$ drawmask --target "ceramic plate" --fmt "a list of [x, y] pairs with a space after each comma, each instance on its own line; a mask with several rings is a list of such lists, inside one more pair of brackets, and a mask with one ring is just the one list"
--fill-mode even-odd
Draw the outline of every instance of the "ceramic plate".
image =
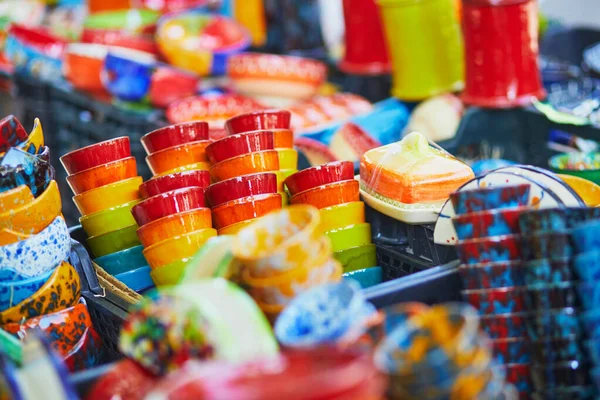
[[[564, 204], [556, 194], [545, 185], [535, 179], [522, 175], [518, 175], [514, 173], [495, 171], [482, 176], [478, 177], [462, 186], [458, 191], [471, 190], [483, 187], [493, 187], [514, 185], [521, 184], [530, 184], [531, 188], [530, 193], [529, 205], [534, 205], [538, 208], [547, 208], [564, 206]], [[457, 242], [457, 235], [452, 222], [451, 218], [456, 215], [451, 201], [447, 200], [440, 213], [435, 226], [434, 235], [434, 241], [436, 244], [453, 245]]]

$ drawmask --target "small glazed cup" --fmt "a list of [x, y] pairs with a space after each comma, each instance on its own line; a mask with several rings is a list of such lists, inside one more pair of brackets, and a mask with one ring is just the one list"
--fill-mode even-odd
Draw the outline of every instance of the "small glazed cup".
[[356, 202], [360, 200], [359, 187], [359, 182], [353, 179], [351, 180], [336, 182], [323, 185], [310, 189], [292, 196], [290, 200], [290, 204], [309, 204], [320, 209], [340, 204], [352, 202]]
[[199, 163], [195, 163], [177, 167], [173, 169], [157, 175], [154, 177], [162, 177], [162, 176], [174, 174], [187, 171], [196, 171], [194, 170], [209, 171], [210, 169], [210, 163], [206, 162], [197, 162]]
[[137, 176], [93, 189], [82, 193], [73, 197], [73, 201], [81, 214], [86, 215], [91, 214], [134, 201], [140, 198], [138, 187], [144, 182], [142, 177]]
[[225, 122], [225, 128], [229, 134], [236, 134], [251, 131], [260, 130], [283, 129], [290, 129], [291, 117], [291, 112], [284, 110], [266, 110], [264, 111], [258, 111], [239, 115], [230, 119]]
[[140, 185], [139, 190], [142, 197], [147, 198], [167, 192], [193, 186], [205, 189], [210, 185], [210, 175], [208, 171], [204, 170], [190, 170], [181, 172], [154, 177]]
[[551, 259], [540, 259], [529, 261], [524, 264], [524, 271], [525, 284], [529, 286], [537, 286], [541, 285], [567, 282], [575, 279], [575, 275], [571, 266], [570, 258]]
[[205, 148], [212, 142], [209, 140], [190, 142], [164, 149], [151, 154], [145, 158], [150, 169], [154, 175], [159, 175], [177, 168], [189, 165], [207, 161]]
[[134, 201], [94, 213], [82, 216], [79, 220], [84, 230], [88, 236], [99, 236], [106, 233], [119, 230], [137, 224], [131, 213], [133, 207], [140, 203], [140, 200], [134, 200]]
[[217, 231], [211, 228], [207, 228], [191, 232], [162, 241], [144, 249], [143, 253], [150, 267], [154, 269], [170, 264], [181, 259], [193, 256], [203, 245], [209, 239], [217, 235]]
[[354, 163], [347, 161], [337, 161], [305, 169], [290, 176], [285, 180], [285, 184], [292, 196], [319, 186], [335, 182], [346, 181], [354, 179]]
[[204, 190], [199, 187], [188, 187], [167, 192], [145, 199], [133, 207], [131, 211], [135, 219], [140, 227], [160, 218], [170, 215], [185, 211], [201, 208], [205, 206], [204, 195]]
[[96, 236], [92, 236], [87, 239], [87, 244], [95, 257], [100, 257], [133, 247], [140, 245], [140, 241], [136, 233], [137, 226], [136, 224], [114, 231], [109, 232]]
[[117, 138], [108, 140], [101, 142], [75, 150], [64, 155], [60, 159], [61, 163], [69, 175], [72, 175], [85, 170], [119, 160], [127, 158], [131, 156], [130, 143], [129, 137], [124, 136]]
[[272, 150], [251, 153], [228, 159], [213, 165], [210, 170], [211, 177], [216, 182], [227, 180], [237, 176], [265, 172], [280, 170], [277, 150]]
[[341, 263], [344, 269], [344, 273], [371, 268], [377, 265], [376, 245], [372, 244], [350, 248], [333, 253], [333, 257]]
[[571, 257], [573, 253], [570, 237], [568, 231], [555, 231], [557, 232], [536, 233], [522, 237], [521, 241], [522, 245], [522, 258], [525, 260], [546, 259], [558, 259]]
[[274, 149], [274, 140], [273, 133], [269, 131], [258, 131], [246, 133], [231, 135], [210, 144], [206, 150], [206, 154], [209, 161], [213, 164], [246, 154], [254, 152], [272, 150]]
[[35, 199], [29, 187], [25, 185], [20, 185], [15, 188], [0, 192], [0, 209], [3, 210], [3, 213], [8, 211], [13, 210], [30, 203]]
[[210, 185], [205, 192], [206, 201], [211, 207], [215, 207], [227, 202], [251, 196], [277, 193], [277, 178], [275, 173], [258, 173], [236, 177], [229, 179]]
[[187, 263], [187, 259], [181, 259], [183, 260], [178, 260], [150, 271], [150, 275], [157, 287], [165, 287], [175, 285], [180, 282], [185, 270]]
[[222, 229], [234, 224], [250, 219], [254, 219], [265, 215], [273, 211], [281, 209], [282, 205], [281, 195], [276, 192], [271, 194], [265, 194], [250, 196], [220, 204], [212, 209], [212, 213], [213, 223], [216, 229]]
[[212, 227], [211, 211], [207, 208], [198, 208], [166, 216], [155, 220], [144, 225], [137, 230], [137, 233], [141, 242], [145, 247], [149, 247], [155, 244], [176, 236], [182, 235], [188, 232], [191, 232]]
[[520, 217], [520, 227], [522, 235], [528, 235], [534, 233], [543, 233], [568, 230], [583, 222], [600, 217], [600, 208], [570, 207], [572, 208], [551, 208], [535, 210], [530, 210], [523, 213]]
[[69, 176], [65, 179], [76, 196], [90, 190], [106, 185], [137, 176], [137, 167], [135, 157], [128, 157], [126, 158], [111, 162], [84, 170]]
[[209, 127], [207, 122], [196, 121], [170, 125], [150, 132], [146, 134], [141, 138], [141, 142], [148, 155], [168, 148], [186, 143], [200, 141], [205, 141], [209, 139]]
[[371, 225], [368, 223], [361, 223], [363, 224], [350, 225], [343, 228], [332, 230], [325, 233], [326, 236], [331, 240], [333, 252], [337, 252], [356, 247], [367, 245], [371, 243]]
[[321, 219], [321, 223], [320, 228], [323, 233], [336, 229], [342, 228], [346, 226], [360, 224], [365, 222], [365, 210], [364, 203], [360, 201], [355, 201], [336, 205], [320, 209]]

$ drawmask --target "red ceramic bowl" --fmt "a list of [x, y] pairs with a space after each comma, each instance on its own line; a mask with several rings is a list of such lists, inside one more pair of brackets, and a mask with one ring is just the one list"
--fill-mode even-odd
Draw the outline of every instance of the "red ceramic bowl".
[[63, 72], [66, 79], [77, 89], [89, 92], [104, 94], [106, 91], [101, 81], [100, 76], [103, 66], [104, 60], [108, 51], [108, 46], [98, 44], [80, 43], [72, 43], [67, 46], [63, 66]]
[[277, 175], [273, 173], [258, 173], [236, 177], [213, 184], [208, 187], [205, 192], [206, 201], [211, 207], [215, 207], [227, 202], [246, 197], [272, 193], [277, 193]]
[[152, 75], [149, 95], [150, 101], [155, 107], [165, 108], [175, 101], [184, 98], [194, 95], [197, 90], [199, 79], [196, 75], [186, 72], [165, 64], [159, 64], [156, 70]]
[[331, 183], [313, 188], [297, 194], [291, 197], [290, 204], [309, 204], [319, 209], [320, 209], [346, 203], [360, 201], [359, 188], [359, 182], [355, 179]]
[[225, 180], [238, 176], [279, 170], [279, 160], [277, 151], [272, 150], [250, 153], [225, 160], [212, 166], [210, 172], [212, 178], [215, 182], [219, 182]]
[[294, 138], [293, 131], [289, 129], [273, 129], [271, 130], [259, 130], [244, 132], [242, 133], [245, 134], [255, 133], [262, 132], [271, 132], [273, 136], [273, 142], [275, 149], [294, 148]]
[[250, 133], [238, 134], [226, 137], [211, 144], [206, 149], [206, 154], [210, 162], [214, 164], [227, 159], [253, 152], [269, 150], [274, 150], [274, 137], [272, 131], [258, 131]]
[[159, 218], [178, 213], [203, 207], [205, 206], [204, 195], [204, 189], [200, 187], [190, 187], [179, 189], [157, 195], [144, 200], [132, 208], [131, 212], [140, 227]]
[[284, 182], [289, 191], [292, 196], [315, 187], [339, 181], [350, 180], [354, 178], [354, 164], [349, 161], [338, 161], [305, 169], [294, 174], [288, 177]]
[[106, 185], [137, 176], [137, 166], [135, 157], [129, 157], [119, 160], [110, 162], [106, 164], [87, 169], [72, 175], [67, 176], [66, 180], [75, 195], [78, 195], [87, 191]]
[[159, 53], [155, 44], [153, 35], [128, 32], [124, 30], [110, 29], [96, 29], [84, 28], [81, 41], [85, 43], [94, 43], [127, 48], [147, 52], [156, 55]]
[[205, 122], [199, 121], [191, 122], [172, 125], [152, 131], [144, 135], [141, 139], [142, 144], [148, 155], [171, 147], [190, 142], [209, 139], [209, 125]]
[[60, 159], [61, 163], [67, 172], [70, 175], [104, 164], [129, 157], [131, 156], [130, 141], [129, 137], [125, 136], [108, 140], [101, 142], [75, 150], [64, 155]]
[[283, 110], [267, 110], [263, 111], [257, 111], [236, 116], [226, 121], [225, 128], [230, 134], [234, 134], [258, 130], [285, 129], [290, 129], [290, 125], [291, 115], [289, 111]]
[[236, 94], [223, 94], [225, 95], [211, 97], [203, 96], [194, 96], [179, 100], [169, 105], [166, 111], [167, 120], [171, 123], [178, 123], [201, 120], [211, 123], [211, 127], [216, 123], [220, 129], [226, 119], [242, 113], [263, 109], [265, 108], [254, 99]]
[[213, 226], [219, 230], [239, 222], [260, 217], [272, 211], [277, 210], [282, 208], [282, 202], [281, 195], [277, 193], [272, 193], [246, 197], [230, 201], [213, 208], [212, 213]]
[[212, 142], [208, 140], [202, 140], [200, 141], [190, 142], [178, 145], [155, 152], [146, 157], [147, 164], [154, 175], [162, 174], [180, 167], [207, 161], [206, 152], [206, 147]]
[[210, 175], [208, 171], [198, 170], [191, 170], [155, 177], [140, 185], [139, 190], [143, 198], [147, 198], [167, 192], [188, 187], [199, 187], [205, 190], [210, 184]]

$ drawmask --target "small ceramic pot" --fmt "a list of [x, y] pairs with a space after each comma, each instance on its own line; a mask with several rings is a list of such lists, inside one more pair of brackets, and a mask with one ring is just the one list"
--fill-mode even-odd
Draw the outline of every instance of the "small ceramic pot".
[[0, 136], [0, 153], [4, 153], [12, 147], [19, 147], [28, 140], [28, 135], [21, 123], [14, 115], [8, 115], [0, 120], [0, 130], [2, 133]]
[[555, 338], [545, 338], [530, 341], [530, 350], [533, 358], [540, 363], [547, 364], [559, 363], [575, 359], [580, 360], [586, 358], [581, 341], [575, 336], [567, 336], [569, 337]]
[[531, 260], [547, 258], [552, 259], [567, 258], [571, 257], [573, 252], [570, 239], [567, 231], [558, 232], [534, 234], [527, 236], [523, 236], [521, 240], [522, 246], [522, 256], [524, 260]]
[[226, 121], [225, 128], [229, 134], [235, 134], [252, 131], [261, 130], [269, 130], [290, 129], [291, 115], [289, 111], [283, 110], [267, 110], [263, 111], [256, 111], [238, 115]]
[[364, 289], [377, 285], [383, 282], [383, 272], [381, 267], [371, 266], [371, 267], [360, 269], [355, 269], [349, 272], [344, 272], [343, 277], [344, 280], [348, 280], [350, 279], [358, 282], [361, 288]]
[[108, 52], [108, 46], [99, 44], [81, 43], [71, 43], [66, 46], [63, 68], [63, 73], [65, 77], [76, 89], [93, 93], [97, 93], [104, 94], [105, 90], [100, 77], [106, 55]]
[[194, 96], [173, 102], [167, 109], [166, 113], [167, 119], [171, 124], [176, 124], [194, 121], [207, 121], [211, 127], [222, 129], [225, 119], [242, 113], [264, 109], [264, 106], [253, 99], [236, 94], [223, 94], [223, 95], [211, 97], [203, 96]]
[[191, 170], [170, 174], [162, 175], [151, 179], [140, 185], [139, 190], [143, 198], [146, 198], [179, 189], [190, 187], [198, 187], [205, 189], [209, 187], [210, 183], [210, 175], [208, 171], [202, 170]]
[[483, 331], [485, 332], [493, 339], [513, 338], [526, 337], [527, 335], [526, 319], [527, 315], [526, 313], [518, 313], [514, 314], [482, 315], [480, 323]]
[[450, 196], [456, 215], [496, 209], [514, 208], [528, 205], [530, 188], [528, 184], [521, 185], [487, 188], [454, 192]]
[[0, 156], [0, 190], [4, 191], [9, 190], [24, 184], [29, 187], [34, 196], [39, 196], [47, 187], [51, 180], [55, 179], [55, 171], [51, 164], [36, 156], [18, 148], [10, 148], [7, 152]]
[[94, 259], [95, 262], [107, 272], [112, 275], [117, 275], [146, 266], [147, 264], [142, 252], [144, 247], [140, 245]]
[[21, 241], [8, 245], [0, 247], [0, 269], [3, 275], [7, 272], [16, 273], [28, 277], [35, 277], [43, 274], [51, 270], [67, 259], [70, 251], [70, 245], [71, 241], [65, 221], [62, 217], [58, 216], [48, 226], [39, 233]]
[[493, 236], [509, 235], [519, 233], [518, 224], [518, 216], [527, 208], [523, 207], [517, 207], [517, 208], [490, 210], [458, 215], [452, 218], [453, 223], [459, 240], [465, 240]]
[[72, 175], [85, 170], [119, 160], [125, 159], [131, 156], [130, 141], [129, 137], [124, 136], [113, 139], [111, 139], [88, 146], [75, 150], [64, 155], [60, 159], [61, 163], [69, 175]]
[[523, 268], [525, 283], [528, 286], [536, 286], [548, 284], [561, 283], [575, 280], [575, 276], [571, 267], [570, 258], [563, 258], [561, 259], [541, 259], [530, 261], [524, 264], [524, 270]]
[[118, 252], [122, 250], [137, 246], [141, 244], [136, 232], [138, 227], [136, 224], [114, 231], [109, 232], [96, 236], [92, 236], [87, 239], [87, 243], [91, 251], [95, 257], [102, 257], [102, 256]]
[[531, 359], [530, 352], [530, 347], [529, 340], [525, 338], [507, 338], [505, 339], [496, 339], [491, 341], [492, 346], [495, 358], [502, 364], [519, 363], [529, 363]]
[[484, 289], [474, 290], [466, 290], [461, 292], [466, 301], [480, 311], [484, 315], [492, 315], [525, 312], [525, 303], [524, 299], [525, 289], [516, 287], [507, 287], [505, 288]]
[[597, 250], [581, 253], [577, 255], [573, 258], [573, 266], [579, 278], [583, 281], [596, 281], [600, 280], [600, 249]]
[[528, 287], [524, 296], [526, 304], [530, 310], [544, 310], [567, 307], [579, 307], [579, 300], [577, 295], [576, 284], [569, 282], [564, 282], [564, 283], [531, 287]]
[[150, 275], [151, 270], [148, 266], [144, 266], [139, 268], [118, 274], [114, 277], [116, 278], [127, 286], [132, 290], [139, 293], [151, 288], [154, 287], [154, 282]]
[[600, 309], [592, 309], [581, 314], [580, 318], [584, 328], [585, 332], [589, 338], [594, 339], [600, 339]]
[[578, 253], [600, 249], [600, 221], [595, 220], [583, 223], [574, 227], [571, 234], [572, 234], [573, 242], [575, 249]]
[[143, 253], [150, 267], [154, 269], [170, 264], [181, 259], [193, 256], [202, 246], [208, 239], [217, 235], [216, 229], [208, 228], [192, 232], [165, 240], [146, 248]]
[[561, 154], [551, 157], [548, 162], [551, 170], [556, 173], [576, 176], [593, 182], [599, 185], [600, 181], [600, 153], [567, 153], [565, 154]]
[[504, 236], [498, 236], [460, 241], [455, 246], [458, 256], [462, 263], [467, 264], [472, 264], [488, 262], [494, 262], [520, 260], [521, 256], [521, 251], [520, 236], [516, 235], [506, 235]]
[[528, 314], [525, 318], [525, 326], [527, 327], [528, 337], [534, 340], [545, 338], [564, 338], [582, 334], [583, 332], [579, 314], [575, 309], [567, 307], [567, 308], [560, 308], [549, 310], [541, 310], [543, 311]]
[[210, 163], [206, 162], [199, 162], [197, 163], [189, 164], [172, 169], [160, 174], [159, 174], [154, 177], [163, 177], [161, 176], [176, 174], [181, 172], [190, 171], [210, 171]]
[[532, 381], [536, 390], [545, 390], [562, 387], [581, 386], [585, 386], [590, 384], [590, 379], [588, 374], [589, 370], [589, 366], [585, 363], [578, 360], [568, 360], [570, 361], [555, 364], [545, 365], [531, 365], [530, 372]]
[[75, 372], [89, 369], [100, 364], [104, 353], [104, 349], [102, 339], [91, 325], [84, 333], [76, 345], [72, 347], [68, 353], [64, 358], [64, 362], [70, 372]]
[[134, 200], [134, 201], [81, 217], [79, 220], [84, 230], [89, 237], [99, 236], [104, 234], [122, 229], [136, 224], [136, 221], [132, 215], [131, 211], [133, 207], [140, 203], [140, 200]]
[[102, 82], [107, 91], [116, 98], [122, 101], [129, 102], [139, 102], [145, 99], [149, 92], [151, 83], [151, 78], [155, 68], [156, 60], [152, 54], [135, 50], [112, 47], [106, 56], [101, 75]]
[[213, 207], [219, 206], [224, 203], [246, 197], [267, 194], [272, 194], [277, 192], [277, 176], [273, 173], [258, 173], [231, 178], [211, 185], [205, 190], [205, 196], [208, 203]]
[[543, 233], [559, 231], [570, 229], [583, 222], [592, 219], [600, 218], [600, 208], [581, 208], [555, 208], [525, 211], [520, 217], [520, 227], [522, 235], [528, 235], [532, 233]]
[[290, 176], [285, 180], [285, 184], [292, 196], [310, 189], [327, 184], [342, 181], [346, 181], [354, 179], [354, 166], [352, 162], [344, 161], [338, 161], [305, 169]]
[[88, 215], [140, 199], [139, 187], [143, 181], [142, 177], [137, 176], [99, 187], [82, 193], [73, 197], [73, 201], [82, 215]]
[[146, 157], [146, 161], [151, 171], [155, 175], [159, 175], [177, 168], [180, 167], [207, 161], [205, 149], [212, 142], [208, 140], [203, 141], [189, 142], [155, 152]]
[[286, 170], [298, 170], [298, 152], [294, 149], [277, 149], [279, 160], [280, 168]]
[[533, 390], [533, 385], [531, 381], [530, 374], [530, 364], [509, 364], [505, 366], [506, 370], [506, 382], [513, 384], [519, 393], [531, 393]]
[[40, 289], [51, 276], [54, 270], [50, 270], [40, 275], [27, 279], [9, 282], [0, 282], [0, 310], [5, 310], [10, 308], [28, 298]]
[[135, 219], [140, 227], [160, 218], [181, 212], [205, 207], [204, 194], [204, 190], [199, 187], [190, 187], [179, 189], [157, 195], [144, 200], [133, 207], [131, 211]]
[[137, 176], [137, 167], [135, 157], [128, 157], [123, 159], [111, 162], [88, 169], [66, 177], [67, 182], [75, 195], [109, 184]]
[[181, 280], [184, 273], [185, 268], [187, 264], [186, 259], [182, 260], [178, 260], [167, 265], [165, 265], [150, 271], [150, 275], [153, 281], [158, 288], [163, 287], [170, 286], [178, 284]]
[[499, 262], [472, 264], [464, 264], [459, 267], [459, 272], [464, 288], [468, 290], [479, 289], [489, 289], [515, 286], [519, 287], [525, 285], [525, 270], [523, 264], [519, 261], [510, 261], [506, 262]]
[[211, 210], [207, 208], [198, 208], [191, 210], [185, 211], [160, 218], [142, 226], [137, 231], [138, 236], [145, 248], [173, 237], [182, 235], [186, 233], [208, 228], [212, 228]]
[[292, 204], [298, 204], [302, 203], [312, 205], [320, 209], [350, 202], [355, 202], [360, 201], [359, 190], [359, 182], [353, 179], [351, 180], [343, 181], [326, 184], [313, 188], [297, 194], [291, 197], [290, 202]]
[[4, 324], [12, 322], [18, 323], [25, 319], [47, 314], [61, 310], [75, 305], [80, 298], [80, 281], [78, 273], [70, 264], [63, 262], [54, 269], [50, 278], [46, 281], [42, 287], [31, 296], [15, 306], [0, 312], [0, 324]]
[[600, 289], [598, 289], [596, 281], [586, 281], [578, 283], [577, 288], [578, 294], [584, 309], [589, 310], [595, 309], [600, 303]]
[[261, 194], [242, 198], [224, 203], [212, 208], [213, 225], [218, 229], [222, 229], [228, 226], [250, 219], [254, 219], [265, 215], [275, 210], [281, 209], [282, 203], [281, 196], [277, 193], [271, 193], [269, 194]]
[[141, 139], [142, 144], [148, 155], [159, 151], [186, 143], [209, 140], [209, 127], [207, 122], [200, 121], [189, 122], [171, 125], [155, 130], [144, 135]]
[[197, 75], [175, 68], [167, 64], [158, 63], [154, 72], [152, 75], [150, 89], [148, 95], [152, 105], [159, 108], [165, 108], [175, 101], [184, 98], [194, 95], [197, 91], [199, 80]]
[[241, 230], [245, 227], [257, 220], [255, 219], [247, 219], [249, 220], [242, 221], [228, 226], [224, 228], [218, 230], [218, 234], [219, 236], [224, 235], [235, 235]]
[[361, 224], [365, 222], [365, 212], [364, 203], [360, 201], [355, 202], [350, 202], [336, 205], [320, 209], [321, 219], [321, 223], [320, 228], [323, 233], [349, 225]]
[[226, 160], [213, 165], [210, 171], [212, 179], [217, 182], [238, 176], [256, 173], [274, 171], [279, 170], [279, 165], [278, 154], [274, 149], [266, 151], [251, 153]]
[[272, 150], [274, 149], [274, 142], [273, 133], [269, 131], [258, 131], [228, 136], [213, 143], [207, 147], [206, 152], [209, 161], [213, 164], [235, 157], [254, 152]]
[[353, 248], [367, 245], [371, 243], [371, 225], [368, 223], [353, 225], [327, 232], [324, 234], [331, 239], [333, 252], [337, 252]]
[[350, 248], [333, 253], [333, 257], [341, 263], [345, 273], [351, 272], [356, 270], [360, 270], [376, 266], [377, 264], [376, 246], [373, 244], [367, 244], [367, 245]]

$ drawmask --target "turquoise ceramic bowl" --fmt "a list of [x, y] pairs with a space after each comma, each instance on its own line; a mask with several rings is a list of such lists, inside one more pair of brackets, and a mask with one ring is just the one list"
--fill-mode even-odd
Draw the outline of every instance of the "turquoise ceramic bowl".
[[371, 267], [363, 269], [345, 273], [343, 274], [344, 280], [350, 279], [358, 282], [363, 289], [382, 283], [383, 279], [382, 268], [380, 267]]
[[148, 265], [142, 253], [144, 246], [140, 245], [131, 248], [97, 258], [93, 260], [107, 272], [112, 275], [117, 275], [131, 271]]
[[151, 268], [146, 266], [140, 268], [119, 274], [115, 276], [119, 280], [126, 285], [131, 289], [137, 292], [141, 292], [154, 287], [154, 282], [150, 275]]

